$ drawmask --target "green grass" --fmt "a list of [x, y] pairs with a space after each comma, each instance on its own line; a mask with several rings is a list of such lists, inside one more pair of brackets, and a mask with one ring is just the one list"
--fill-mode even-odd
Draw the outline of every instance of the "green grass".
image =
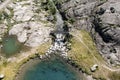
[[[101, 64], [105, 64], [105, 61], [104, 60], [98, 52], [98, 51], [91, 37], [88, 32], [84, 31], [75, 31], [72, 33], [73, 37], [71, 40], [72, 43], [71, 48], [71, 49], [68, 54], [70, 58], [71, 56], [72, 60], [74, 60], [75, 63], [84, 71], [88, 74], [92, 74], [94, 78], [95, 77], [96, 78], [107, 79], [110, 71], [102, 67]], [[90, 69], [94, 64], [98, 64], [98, 68], [95, 72], [91, 72]]]

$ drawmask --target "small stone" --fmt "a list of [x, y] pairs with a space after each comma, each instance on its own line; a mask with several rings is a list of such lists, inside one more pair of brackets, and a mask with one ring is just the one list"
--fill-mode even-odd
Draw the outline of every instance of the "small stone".
[[42, 59], [43, 57], [41, 54], [39, 58]]
[[4, 74], [0, 74], [0, 79], [2, 79], [6, 76]]
[[93, 72], [95, 72], [98, 67], [98, 66], [99, 65], [95, 64], [89, 69]]

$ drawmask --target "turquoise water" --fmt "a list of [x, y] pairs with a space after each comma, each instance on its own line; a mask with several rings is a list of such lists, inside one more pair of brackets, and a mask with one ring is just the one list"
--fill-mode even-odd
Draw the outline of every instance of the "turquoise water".
[[[38, 61], [38, 62], [34, 64], [33, 62], [32, 62], [29, 64], [27, 65], [30, 67], [26, 67], [26, 70], [24, 74], [23, 72], [24, 76], [23, 74], [22, 79], [16, 79], [19, 80], [81, 80], [77, 73], [69, 66], [67, 65], [69, 64], [67, 64], [62, 61], [58, 59], [52, 59], [54, 60], [41, 61], [43, 62]], [[33, 63], [33, 65], [31, 65], [32, 63]], [[21, 72], [20, 74], [22, 74]]]
[[8, 37], [4, 37], [2, 41], [4, 42], [2, 42], [3, 46], [2, 51], [4, 54], [4, 55], [8, 57], [18, 52], [19, 50], [20, 52], [20, 45], [21, 45], [17, 40], [15, 36], [6, 36]]

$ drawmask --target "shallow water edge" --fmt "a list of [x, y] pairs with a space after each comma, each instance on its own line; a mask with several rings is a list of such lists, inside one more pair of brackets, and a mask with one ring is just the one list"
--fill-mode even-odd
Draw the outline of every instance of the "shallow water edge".
[[[39, 57], [38, 57], [31, 59], [26, 63], [21, 66], [19, 70], [17, 75], [16, 76], [14, 80], [26, 80], [25, 77], [26, 73], [30, 74], [28, 73], [31, 73], [29, 72], [34, 73], [34, 71], [37, 71], [33, 68], [37, 65], [38, 65], [42, 67], [42, 68], [46, 68], [49, 72], [51, 71], [52, 72], [57, 71], [57, 69], [64, 71], [68, 71], [66, 72], [71, 73], [66, 76], [75, 75], [73, 76], [77, 78], [75, 80], [85, 80], [83, 74], [79, 72], [76, 70], [74, 70], [76, 69], [67, 63], [66, 64], [66, 60], [65, 62], [62, 58], [58, 57], [55, 57], [55, 56], [51, 58], [47, 58], [43, 60], [40, 60]], [[51, 67], [51, 69], [49, 69], [41, 65], [45, 65], [49, 67], [50, 67], [49, 65], [51, 65]], [[64, 70], [61, 70], [63, 69], [59, 67], [58, 69], [56, 66], [59, 66], [57, 65], [64, 67]], [[39, 72], [39, 68], [37, 66], [37, 68]], [[46, 71], [43, 70], [45, 74]], [[36, 78], [35, 80], [40, 80]], [[52, 65], [50, 64], [54, 64], [55, 65]], [[51, 79], [53, 80], [55, 78]], [[53, 68], [56, 67], [55, 69]], [[41, 68], [40, 71], [42, 70]], [[50, 70], [53, 69], [55, 70]], [[54, 75], [56, 75], [55, 73]], [[63, 79], [65, 80], [65, 78]], [[73, 80], [75, 79], [71, 79]], [[66, 69], [68, 70], [65, 70]], [[61, 75], [61, 72], [60, 73]], [[35, 75], [34, 76], [35, 78]]]

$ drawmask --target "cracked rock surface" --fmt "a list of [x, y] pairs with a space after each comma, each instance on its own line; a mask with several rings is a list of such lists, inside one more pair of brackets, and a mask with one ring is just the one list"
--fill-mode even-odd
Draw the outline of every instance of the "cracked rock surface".
[[[51, 22], [47, 21], [47, 18], [45, 16], [49, 15], [48, 14], [46, 11], [42, 10], [40, 6], [41, 6], [41, 2], [40, 1], [30, 0], [24, 1], [24, 0], [22, 1], [15, 1], [14, 3], [14, 1], [9, 4], [5, 9], [4, 14], [2, 14], [3, 18], [2, 22], [4, 25], [2, 26], [7, 26], [7, 32], [8, 30], [9, 35], [16, 35], [19, 42], [24, 43], [24, 45], [26, 45], [30, 47], [34, 47], [38, 46], [43, 43], [48, 41], [49, 39], [50, 41], [49, 34], [53, 28], [53, 24]], [[3, 31], [5, 33], [5, 30], [1, 29], [2, 31], [0, 31], [2, 35]], [[6, 30], [6, 27], [4, 27], [5, 28]], [[8, 17], [5, 17], [6, 16]]]
[[62, 0], [64, 4], [58, 5], [59, 11], [60, 9], [62, 16], [63, 14], [64, 19], [71, 20], [73, 21], [72, 25], [75, 26], [72, 28], [82, 29], [80, 30], [85, 30], [91, 33], [91, 35], [95, 41], [96, 44], [100, 53], [108, 62], [108, 63], [113, 64], [120, 64], [120, 7], [119, 5], [120, 1], [118, 0], [107, 0], [109, 1], [103, 0], [104, 1], [98, 0], [70, 0], [68, 1]]

